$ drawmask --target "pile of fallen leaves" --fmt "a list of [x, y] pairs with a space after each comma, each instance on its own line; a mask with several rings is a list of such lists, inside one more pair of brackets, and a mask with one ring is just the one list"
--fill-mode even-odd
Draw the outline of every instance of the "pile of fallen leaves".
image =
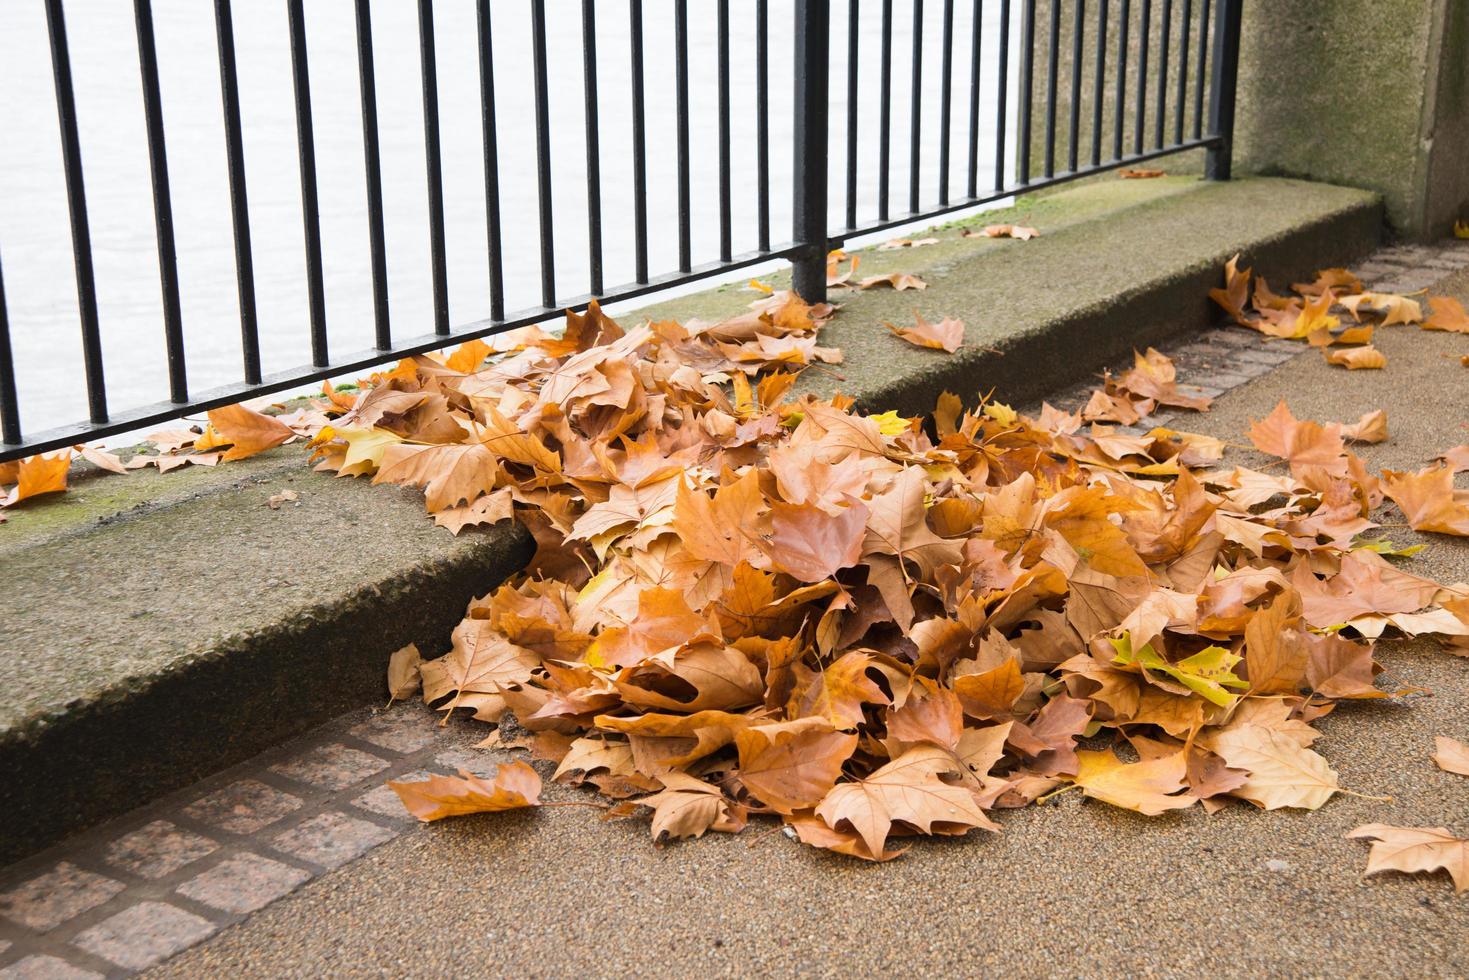
[[[514, 517], [539, 545], [527, 571], [471, 604], [446, 656], [424, 661], [411, 646], [392, 657], [391, 691], [490, 722], [517, 719], [485, 740], [555, 762], [555, 780], [598, 789], [615, 817], [650, 811], [655, 840], [743, 830], [753, 816], [777, 819], [805, 843], [875, 861], [898, 856], [902, 837], [998, 829], [990, 814], [1070, 791], [1148, 815], [1243, 800], [1262, 808], [1317, 808], [1342, 791], [1310, 725], [1344, 701], [1405, 696], [1378, 686], [1374, 644], [1380, 636], [1435, 636], [1449, 651], [1469, 656], [1469, 586], [1441, 584], [1402, 568], [1391, 545], [1372, 537], [1375, 510], [1391, 497], [1416, 529], [1469, 535], [1469, 505], [1452, 476], [1469, 465], [1469, 446], [1419, 474], [1372, 473], [1349, 445], [1387, 437], [1381, 412], [1348, 424], [1297, 420], [1283, 404], [1249, 431], [1252, 445], [1279, 462], [1260, 470], [1224, 464], [1221, 440], [1173, 429], [1121, 430], [1161, 406], [1205, 411], [1210, 399], [1178, 384], [1168, 358], [1150, 350], [1073, 414], [1047, 405], [1033, 418], [992, 400], [970, 407], [945, 394], [928, 420], [855, 411], [849, 399], [795, 394], [796, 370], [841, 358], [816, 339], [833, 308], [772, 291], [742, 315], [719, 323], [656, 321], [624, 329], [594, 306], [557, 336], [532, 328], [463, 346], [446, 359], [418, 356], [284, 418], [212, 417], [195, 451], [224, 455], [309, 434], [319, 469], [423, 489], [432, 519], [454, 532]], [[1238, 320], [1267, 333], [1335, 344], [1332, 304], [1402, 318], [1408, 301], [1359, 292], [1338, 298], [1334, 271], [1282, 307], [1259, 281], [1253, 311], [1233, 262], [1220, 300]], [[489, 781], [467, 774], [392, 785], [420, 819], [538, 805], [541, 781], [531, 767], [515, 762]], [[1469, 872], [1449, 832], [1371, 826], [1360, 829], [1423, 867], [1450, 867], [1463, 888]], [[1462, 745], [1442, 749], [1463, 771]]]

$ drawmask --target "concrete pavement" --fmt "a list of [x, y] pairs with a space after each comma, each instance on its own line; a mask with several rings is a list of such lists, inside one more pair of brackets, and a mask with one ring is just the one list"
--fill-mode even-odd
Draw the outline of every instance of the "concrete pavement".
[[[997, 970], [1019, 976], [1341, 975], [1458, 977], [1469, 973], [1469, 897], [1455, 897], [1445, 875], [1362, 877], [1368, 846], [1342, 836], [1363, 822], [1439, 826], [1469, 835], [1469, 779], [1439, 771], [1429, 759], [1434, 734], [1469, 740], [1469, 662], [1422, 641], [1385, 643], [1379, 652], [1395, 683], [1432, 691], [1397, 702], [1344, 705], [1321, 723], [1318, 747], [1353, 792], [1394, 798], [1391, 803], [1340, 795], [1316, 813], [1262, 812], [1240, 802], [1211, 817], [1198, 810], [1151, 819], [1069, 794], [1041, 806], [999, 814], [1002, 834], [917, 842], [902, 860], [878, 867], [816, 851], [759, 829], [656, 849], [643, 821], [600, 822], [592, 811], [569, 807], [469, 818], [416, 828], [159, 967], [156, 977], [234, 976], [643, 975], [846, 976], [879, 970], [916, 974]], [[1208, 415], [1186, 415], [1177, 425], [1241, 442], [1250, 419], [1264, 417], [1283, 396], [1299, 417], [1346, 421], [1373, 407], [1387, 409], [1392, 438], [1360, 450], [1372, 465], [1414, 469], [1469, 436], [1469, 370], [1459, 364], [1469, 338], [1400, 327], [1379, 330], [1378, 346], [1390, 359], [1386, 371], [1349, 372], [1326, 365], [1311, 349], [1224, 395]], [[1430, 544], [1412, 566], [1443, 581], [1469, 581], [1469, 542], [1393, 528], [1395, 542]], [[1440, 287], [1469, 302], [1469, 274], [1459, 273]], [[577, 792], [550, 786], [548, 799], [581, 799]]]

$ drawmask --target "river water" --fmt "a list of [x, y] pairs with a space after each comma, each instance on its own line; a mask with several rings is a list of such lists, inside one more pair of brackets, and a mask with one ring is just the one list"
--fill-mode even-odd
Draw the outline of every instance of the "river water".
[[[24, 428], [31, 432], [86, 417], [78, 317], [49, 51], [42, 0], [3, 0], [0, 13], [0, 243]], [[167, 386], [148, 163], [131, 3], [127, 0], [69, 0], [66, 4], [110, 405], [116, 410], [165, 399]], [[242, 370], [225, 152], [212, 7], [206, 0], [153, 0], [191, 390], [239, 381]], [[285, 3], [280, 0], [236, 0], [235, 29], [262, 354], [266, 374], [309, 362], [299, 176]], [[370, 275], [352, 0], [306, 0], [328, 324], [332, 351], [346, 353], [372, 347]], [[374, 4], [373, 15], [391, 314], [397, 337], [422, 334], [433, 326], [416, 4], [396, 0]], [[435, 9], [451, 324], [486, 318], [489, 304], [475, 18], [473, 0], [440, 0]], [[539, 303], [539, 256], [528, 2], [494, 0], [506, 307], [512, 311]], [[588, 276], [580, 2], [549, 0], [549, 58], [557, 285], [561, 296], [585, 292]], [[596, 3], [605, 279], [609, 286], [633, 280], [630, 71], [627, 4], [622, 0]], [[677, 268], [672, 0], [647, 0], [644, 4], [650, 271]], [[690, 93], [694, 263], [718, 258], [715, 20], [713, 0], [695, 0], [690, 5]], [[756, 247], [754, 36], [753, 2], [731, 3], [734, 251]], [[777, 243], [790, 237], [791, 0], [771, 0], [771, 235]], [[868, 2], [857, 24], [862, 72], [859, 84], [859, 219], [876, 214], [880, 10]], [[912, 6], [898, 0], [894, 17], [892, 200], [894, 213], [907, 205]], [[832, 3], [831, 227], [840, 227], [844, 208], [847, 4]], [[925, 7], [923, 202], [937, 199], [941, 3]], [[951, 192], [963, 194], [967, 161], [970, 4], [956, 4]], [[991, 2], [984, 14], [980, 186], [992, 184], [997, 26]]]

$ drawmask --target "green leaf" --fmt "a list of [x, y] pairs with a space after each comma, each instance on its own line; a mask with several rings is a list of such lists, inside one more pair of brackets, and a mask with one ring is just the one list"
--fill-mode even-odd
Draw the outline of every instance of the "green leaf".
[[1125, 666], [1137, 666], [1145, 672], [1154, 671], [1168, 676], [1216, 705], [1227, 706], [1237, 698], [1224, 688], [1247, 688], [1249, 684], [1233, 673], [1233, 667], [1243, 659], [1221, 646], [1210, 646], [1176, 663], [1171, 663], [1148, 643], [1137, 650], [1133, 649], [1130, 631], [1121, 637], [1109, 640], [1117, 651], [1114, 663]]

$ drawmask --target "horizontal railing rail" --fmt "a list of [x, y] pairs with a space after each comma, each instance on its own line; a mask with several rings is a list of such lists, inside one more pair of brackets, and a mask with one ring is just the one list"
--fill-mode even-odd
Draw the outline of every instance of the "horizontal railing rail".
[[[456, 325], [450, 319], [441, 125], [433, 0], [416, 0], [432, 311], [428, 331], [405, 336], [390, 318], [382, 152], [370, 0], [354, 0], [357, 87], [360, 105], [373, 348], [346, 353], [334, 349], [328, 327], [306, 4], [285, 0], [300, 189], [310, 363], [284, 371], [264, 372], [232, 0], [213, 0], [241, 354], [239, 382], [198, 390], [190, 384], [158, 50], [150, 0], [132, 0], [155, 234], [168, 398], [157, 403], [116, 407], [109, 401], [102, 339], [109, 312], [99, 307], [73, 72], [63, 0], [35, 0], [44, 4], [71, 241], [87, 420], [39, 430], [23, 429], [11, 330], [29, 329], [7, 315], [3, 266], [0, 270], [0, 462], [128, 431], [190, 413], [358, 372], [393, 359], [550, 319], [565, 310], [626, 300], [775, 260], [790, 259], [794, 289], [810, 302], [825, 298], [828, 250], [856, 238], [1188, 150], [1206, 150], [1205, 177], [1228, 179], [1242, 0], [972, 0], [968, 44], [955, 37], [955, 0], [942, 0], [940, 37], [925, 36], [925, 0], [907, 0], [912, 17], [907, 152], [906, 208], [893, 202], [894, 1], [846, 0], [844, 151], [839, 221], [830, 221], [831, 70], [833, 40], [831, 0], [792, 0], [791, 144], [776, 149], [791, 156], [791, 241], [772, 242], [771, 0], [735, 0], [739, 15], [754, 22], [754, 49], [746, 53], [755, 109], [754, 238], [739, 252], [732, 215], [731, 0], [715, 0], [718, 254], [700, 262], [692, 247], [689, 0], [671, 0], [673, 56], [676, 269], [651, 270], [649, 192], [644, 0], [626, 0], [630, 92], [599, 88], [597, 15], [612, 5], [551, 0], [552, 14], [580, 14], [588, 277], [579, 296], [558, 291], [548, 53], [547, 0], [528, 0], [530, 57], [529, 107], [533, 115], [540, 302], [507, 313], [498, 80], [490, 0], [475, 0], [478, 91], [454, 94], [480, 104], [489, 315]], [[601, 111], [615, 99], [629, 108], [634, 278], [618, 285], [605, 282]], [[879, 75], [876, 207], [864, 215], [858, 138], [868, 114], [859, 102], [859, 77], [875, 68]], [[939, 79], [938, 159], [924, 158], [924, 85], [937, 64]], [[967, 128], [957, 137], [953, 123], [955, 86], [967, 86]], [[879, 51], [864, 50], [858, 26], [880, 17]], [[993, 95], [993, 120], [982, 124], [981, 90]], [[937, 184], [935, 200], [923, 196], [925, 176]], [[986, 24], [999, 33], [985, 45]]]

